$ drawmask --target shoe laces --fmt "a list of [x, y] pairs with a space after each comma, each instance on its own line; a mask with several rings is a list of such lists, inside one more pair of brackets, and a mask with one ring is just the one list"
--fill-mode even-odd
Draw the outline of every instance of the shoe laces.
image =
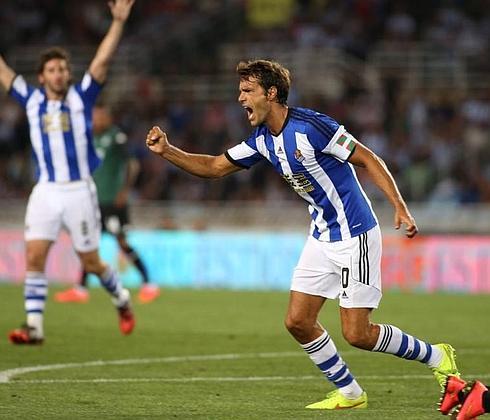
[[326, 399], [331, 399], [335, 397], [338, 397], [340, 394], [338, 390], [333, 390], [328, 393], [327, 392]]

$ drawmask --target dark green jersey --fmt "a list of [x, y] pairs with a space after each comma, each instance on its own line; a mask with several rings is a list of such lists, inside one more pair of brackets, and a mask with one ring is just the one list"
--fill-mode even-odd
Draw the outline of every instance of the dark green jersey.
[[104, 205], [112, 204], [118, 193], [125, 185], [127, 181], [127, 169], [129, 157], [127, 146], [127, 136], [117, 126], [113, 126], [104, 132], [98, 135], [94, 135], [94, 143], [97, 154], [101, 160], [101, 164], [96, 170], [93, 175], [97, 187], [99, 204]]

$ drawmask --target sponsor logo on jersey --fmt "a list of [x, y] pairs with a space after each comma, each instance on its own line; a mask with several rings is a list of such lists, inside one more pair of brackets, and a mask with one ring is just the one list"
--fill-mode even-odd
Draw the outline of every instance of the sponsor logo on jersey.
[[300, 173], [298, 174], [284, 174], [283, 177], [294, 190], [298, 193], [308, 193], [314, 191], [314, 188], [311, 182], [306, 178], [304, 174]]
[[46, 134], [53, 132], [61, 131], [65, 133], [71, 131], [70, 117], [67, 112], [62, 112], [58, 115], [44, 114], [42, 117], [42, 131]]

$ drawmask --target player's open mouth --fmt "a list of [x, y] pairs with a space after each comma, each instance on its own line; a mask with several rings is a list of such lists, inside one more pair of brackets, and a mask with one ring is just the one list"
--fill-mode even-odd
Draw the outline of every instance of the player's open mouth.
[[249, 107], [245, 106], [244, 107], [245, 111], [246, 110], [249, 121], [252, 117], [253, 113], [253, 109]]

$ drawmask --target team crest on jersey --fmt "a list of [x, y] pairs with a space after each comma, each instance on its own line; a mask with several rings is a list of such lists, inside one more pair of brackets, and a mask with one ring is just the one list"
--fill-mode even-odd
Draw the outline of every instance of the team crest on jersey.
[[298, 149], [296, 149], [294, 153], [294, 155], [295, 159], [299, 162], [302, 162], [305, 158], [302, 154], [300, 150]]

